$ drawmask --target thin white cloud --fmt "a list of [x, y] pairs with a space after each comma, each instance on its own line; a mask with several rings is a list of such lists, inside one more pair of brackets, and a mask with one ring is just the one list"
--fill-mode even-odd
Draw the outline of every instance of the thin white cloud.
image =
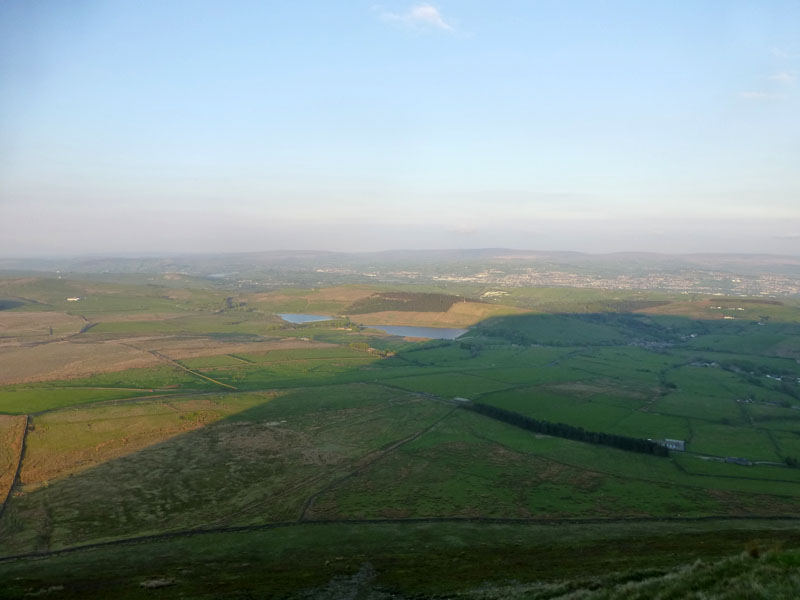
[[738, 94], [741, 98], [753, 100], [773, 100], [780, 99], [786, 97], [782, 94], [775, 93], [756, 91], [743, 91]]
[[450, 32], [454, 30], [453, 26], [445, 20], [438, 8], [430, 4], [415, 4], [406, 11], [402, 13], [383, 12], [381, 16], [384, 20], [396, 22], [409, 26], [417, 28], [432, 28]]
[[797, 79], [797, 76], [795, 72], [786, 71], [782, 71], [769, 76], [768, 79], [774, 81], [786, 84], [794, 83]]

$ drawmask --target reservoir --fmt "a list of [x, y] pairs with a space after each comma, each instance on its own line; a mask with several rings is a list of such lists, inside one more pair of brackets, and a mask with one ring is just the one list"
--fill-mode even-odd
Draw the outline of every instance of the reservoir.
[[400, 326], [368, 325], [368, 329], [377, 329], [392, 335], [407, 337], [417, 337], [424, 338], [454, 340], [468, 331], [466, 329], [427, 327], [405, 326]]
[[320, 315], [296, 313], [275, 313], [284, 320], [291, 323], [299, 324], [311, 322], [331, 320], [333, 317], [325, 315]]
[[[379, 330], [391, 335], [406, 337], [417, 337], [421, 338], [453, 340], [467, 332], [467, 329], [430, 327], [404, 326], [376, 325], [370, 325], [366, 328]], [[296, 324], [330, 320], [335, 317], [324, 315], [320, 315], [300, 313], [277, 313], [279, 317], [288, 322]]]

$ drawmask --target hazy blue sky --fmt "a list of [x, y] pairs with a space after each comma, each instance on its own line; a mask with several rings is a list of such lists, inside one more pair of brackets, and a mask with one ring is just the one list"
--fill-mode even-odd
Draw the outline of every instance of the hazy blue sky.
[[104, 252], [226, 251], [301, 248], [346, 250], [500, 246], [538, 249], [763, 252], [800, 254], [800, 3], [796, 1], [444, 1], [435, 3], [338, 1], [0, 0], [0, 255]]

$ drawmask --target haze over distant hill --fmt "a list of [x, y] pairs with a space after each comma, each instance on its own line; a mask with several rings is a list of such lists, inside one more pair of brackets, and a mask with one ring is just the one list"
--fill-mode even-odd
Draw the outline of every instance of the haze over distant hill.
[[333, 283], [464, 283], [491, 286], [556, 286], [752, 294], [787, 295], [800, 293], [800, 257], [763, 254], [665, 254], [634, 252], [603, 254], [556, 251], [539, 251], [498, 248], [462, 250], [396, 250], [377, 252], [349, 253], [322, 251], [277, 251], [223, 254], [190, 254], [167, 256], [82, 256], [55, 258], [0, 259], [0, 270], [100, 274], [151, 274], [178, 273], [248, 286], [325, 285]]

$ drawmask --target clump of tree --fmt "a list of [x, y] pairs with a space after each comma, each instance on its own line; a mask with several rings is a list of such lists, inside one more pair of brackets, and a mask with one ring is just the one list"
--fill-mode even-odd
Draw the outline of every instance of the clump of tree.
[[[785, 380], [781, 380], [779, 388], [781, 392], [794, 398], [795, 399], [800, 400], [800, 387], [795, 383], [791, 383]], [[785, 401], [784, 404], [785, 405], [791, 406], [791, 403]]]
[[459, 343], [460, 349], [469, 350], [471, 358], [475, 358], [479, 356], [480, 352], [483, 348], [482, 344], [471, 340], [466, 340]]
[[532, 418], [518, 413], [493, 406], [480, 403], [469, 403], [462, 406], [463, 408], [533, 432], [572, 440], [613, 447], [623, 450], [659, 456], [668, 456], [669, 452], [667, 448], [650, 440], [600, 432], [589, 431], [582, 428], [562, 423], [556, 423]]
[[236, 299], [232, 297], [227, 297], [225, 300], [225, 310], [233, 310], [239, 308], [245, 307], [247, 304], [247, 302]]
[[800, 461], [795, 457], [790, 456], [786, 456], [785, 458], [784, 456], [784, 462], [788, 467], [793, 468], [798, 468], [799, 465], [800, 467]]

